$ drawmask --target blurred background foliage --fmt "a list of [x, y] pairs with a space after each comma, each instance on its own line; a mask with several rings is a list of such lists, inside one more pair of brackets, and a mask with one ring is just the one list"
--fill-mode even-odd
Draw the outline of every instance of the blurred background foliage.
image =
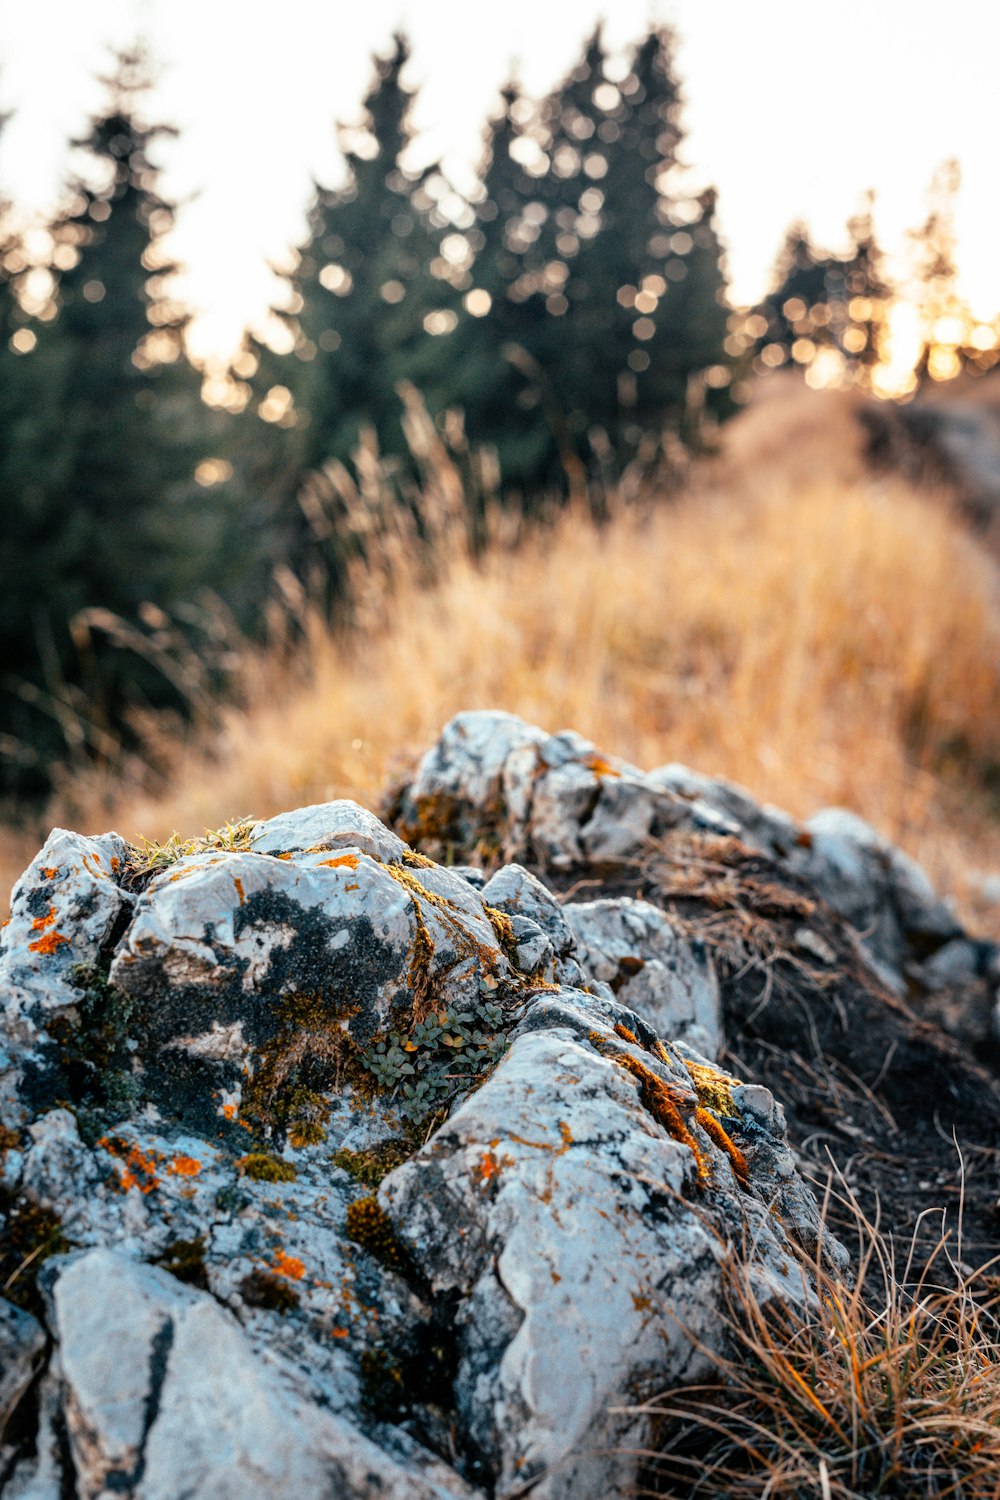
[[927, 222], [912, 235], [922, 321], [908, 362], [893, 348], [894, 289], [886, 282], [869, 204], [849, 225], [849, 252], [831, 256], [793, 225], [777, 262], [772, 292], [757, 309], [730, 307], [713, 190], [685, 191], [680, 90], [669, 31], [654, 28], [635, 45], [627, 72], [608, 77], [601, 31], [594, 32], [574, 69], [546, 98], [529, 99], [511, 82], [487, 127], [478, 189], [461, 197], [437, 167], [406, 170], [412, 96], [402, 82], [409, 46], [402, 36], [379, 58], [356, 125], [338, 129], [347, 180], [335, 191], [316, 183], [307, 238], [294, 253], [270, 342], [249, 334], [228, 369], [197, 370], [185, 349], [186, 312], [171, 293], [176, 270], [165, 250], [175, 210], [158, 192], [157, 141], [170, 129], [145, 117], [150, 64], [139, 48], [117, 55], [102, 111], [74, 147], [77, 166], [39, 256], [0, 227], [0, 794], [30, 800], [47, 794], [55, 766], [115, 758], [163, 710], [187, 711], [224, 687], [241, 641], [266, 635], [280, 611], [302, 618], [304, 600], [331, 619], [363, 618], [355, 582], [366, 568], [392, 570], [394, 549], [431, 551], [446, 517], [460, 524], [473, 557], [500, 528], [577, 503], [600, 521], [608, 499], [651, 481], [669, 492], [683, 474], [686, 453], [712, 446], [718, 425], [747, 399], [751, 379], [787, 364], [802, 368], [810, 384], [860, 384], [878, 396], [909, 398], [923, 381], [988, 370], [998, 357], [996, 327], [975, 324], [955, 296], [952, 218], [958, 173], [950, 165], [934, 180]]

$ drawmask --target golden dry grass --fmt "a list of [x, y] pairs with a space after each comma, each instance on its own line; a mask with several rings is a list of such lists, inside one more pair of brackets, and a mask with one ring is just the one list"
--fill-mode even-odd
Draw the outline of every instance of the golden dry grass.
[[803, 1279], [817, 1294], [799, 1305], [760, 1297], [761, 1287], [745, 1261], [733, 1256], [723, 1263], [723, 1283], [728, 1295], [728, 1353], [712, 1356], [713, 1384], [676, 1390], [641, 1407], [664, 1423], [664, 1452], [651, 1456], [648, 1494], [698, 1500], [863, 1500], [874, 1495], [906, 1500], [996, 1500], [1000, 1487], [1000, 1329], [997, 1318], [995, 1264], [971, 1270], [961, 1262], [961, 1242], [943, 1234], [921, 1274], [848, 1196], [844, 1203], [854, 1217], [858, 1240], [849, 1283], [831, 1272], [820, 1255], [803, 1266]]
[[[51, 808], [52, 818], [161, 840], [177, 829], [187, 835], [249, 813], [261, 817], [306, 802], [346, 795], [375, 806], [395, 763], [430, 744], [449, 715], [467, 708], [504, 707], [552, 729], [575, 726], [606, 749], [648, 767], [673, 759], [731, 779], [800, 816], [832, 802], [851, 806], [916, 856], [980, 931], [1000, 929], [1000, 908], [977, 901], [976, 872], [1000, 872], [1000, 825], [982, 788], [1000, 762], [1000, 604], [995, 567], [940, 499], [864, 473], [850, 400], [775, 381], [728, 433], [725, 457], [701, 468], [684, 498], [626, 513], [600, 532], [572, 514], [513, 553], [494, 552], [480, 568], [459, 559], [435, 590], [402, 584], [380, 630], [365, 640], [335, 638], [316, 626], [296, 674], [274, 655], [247, 662], [245, 705], [222, 710], [220, 730], [173, 746], [169, 782], [155, 792], [79, 777]], [[31, 854], [31, 840], [11, 835], [0, 852], [0, 878], [9, 883]]]

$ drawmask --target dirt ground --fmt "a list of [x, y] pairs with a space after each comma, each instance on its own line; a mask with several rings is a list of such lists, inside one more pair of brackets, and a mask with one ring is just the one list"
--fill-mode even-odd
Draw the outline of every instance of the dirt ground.
[[[713, 950], [721, 982], [726, 1043], [722, 1061], [737, 1077], [765, 1084], [785, 1106], [790, 1141], [821, 1196], [831, 1186], [829, 1220], [850, 1245], [853, 1217], [836, 1199], [846, 1186], [872, 1220], [905, 1251], [915, 1235], [920, 1260], [949, 1229], [951, 1250], [972, 1270], [1000, 1249], [1000, 1086], [996, 1073], [960, 1041], [889, 993], [864, 961], [855, 933], [796, 879], [734, 840], [674, 835], [638, 866], [598, 879], [592, 871], [577, 879], [536, 872], [552, 887], [581, 899], [624, 894], [642, 897], [666, 909]], [[833, 962], [806, 961], [793, 940], [805, 920], [835, 956]], [[948, 1011], [953, 1023], [982, 996], [935, 996], [935, 1009]]]

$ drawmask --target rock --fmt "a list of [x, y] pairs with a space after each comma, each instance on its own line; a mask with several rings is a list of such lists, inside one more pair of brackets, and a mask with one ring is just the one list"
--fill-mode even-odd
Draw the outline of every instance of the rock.
[[4, 1299], [0, 1299], [0, 1444], [2, 1444], [10, 1417], [30, 1385], [42, 1361], [46, 1343], [45, 1333], [38, 1321], [30, 1314]]
[[637, 1013], [660, 1036], [686, 1041], [708, 1057], [716, 1057], [721, 1041], [721, 1015], [718, 983], [704, 944], [687, 939], [664, 912], [645, 901], [626, 897], [565, 905], [563, 912], [576, 935], [576, 955], [588, 974], [609, 984], [619, 999]]
[[498, 984], [510, 968], [479, 896], [464, 881], [442, 869], [384, 863], [353, 846], [338, 846], [336, 852], [312, 851], [281, 859], [258, 853], [210, 853], [187, 857], [150, 883], [117, 950], [110, 972], [111, 984], [132, 1004], [136, 1065], [143, 1067], [142, 1091], [200, 1129], [211, 1129], [240, 1106], [254, 1057], [294, 1022], [293, 1009], [312, 1014], [315, 1046], [334, 1067], [340, 1034], [361, 1045], [414, 1009], [422, 1010], [445, 977], [454, 1005], [478, 1004], [483, 973]]
[[[737, 839], [806, 881], [858, 933], [874, 970], [889, 988], [904, 994], [906, 967], [962, 933], [952, 911], [935, 894], [924, 871], [861, 818], [843, 808], [824, 809], [803, 825], [774, 807], [758, 805], [746, 790], [725, 780], [708, 778], [673, 762], [647, 773], [599, 751], [592, 743], [568, 731], [554, 736], [505, 714], [466, 713], [451, 722], [423, 761], [414, 783], [399, 794], [401, 831], [434, 853], [444, 838], [467, 848], [484, 845], [554, 872], [609, 869], [616, 865], [638, 864], [667, 836], [680, 833]], [[450, 809], [441, 828], [434, 827], [431, 810]]]
[[63, 829], [55, 829], [12, 891], [10, 918], [0, 931], [0, 1003], [4, 1009], [0, 1041], [0, 1121], [14, 1127], [21, 1121], [16, 1099], [28, 1075], [44, 1070], [52, 1050], [48, 1029], [62, 1014], [75, 1016], [85, 993], [84, 973], [99, 966], [130, 916], [134, 898], [118, 885], [129, 850], [115, 833], [92, 839]]
[[472, 1496], [477, 1493], [428, 1455], [425, 1465], [400, 1463], [346, 1420], [303, 1398], [296, 1375], [282, 1358], [254, 1351], [234, 1318], [207, 1295], [182, 1285], [165, 1272], [101, 1248], [57, 1266], [51, 1295], [53, 1328], [59, 1346], [57, 1371], [73, 1473], [67, 1477], [82, 1500], [114, 1492], [134, 1495], [137, 1500], [174, 1500], [181, 1495], [211, 1495], [219, 1500], [335, 1494], [425, 1500]]
[[948, 906], [936, 898], [926, 874], [900, 850], [896, 849], [865, 821], [846, 809], [832, 808], [815, 815], [806, 826], [810, 842], [794, 852], [789, 864], [815, 887], [831, 907], [855, 927], [873, 958], [894, 977], [900, 975], [914, 946], [921, 949], [928, 942], [939, 944], [959, 934], [960, 928]]
[[562, 959], [575, 951], [575, 935], [558, 901], [537, 877], [518, 864], [508, 864], [497, 871], [483, 887], [482, 896], [486, 904], [512, 917], [519, 916], [530, 918], [548, 935], [556, 955]]
[[[760, 1124], [760, 1100], [755, 1115], [726, 1120], [748, 1155], [747, 1189], [740, 1188], [730, 1158], [692, 1123], [711, 1192], [698, 1204], [699, 1158], [656, 1117], [652, 1091], [662, 1086], [692, 1118], [698, 1100], [694, 1079], [677, 1053], [648, 1050], [614, 1028], [641, 1022], [623, 1008], [565, 991], [531, 1005], [512, 1048], [492, 1076], [417, 1155], [385, 1179], [380, 1196], [433, 1292], [458, 1300], [456, 1402], [461, 1418], [495, 1475], [495, 1496], [511, 1496], [533, 1481], [537, 1500], [622, 1493], [635, 1479], [635, 1447], [649, 1439], [646, 1423], [611, 1410], [706, 1369], [696, 1345], [712, 1346], [719, 1334], [720, 1260], [744, 1231], [762, 1284], [794, 1297], [805, 1295], [781, 1224], [770, 1211], [783, 1172], [788, 1183], [797, 1178], [787, 1146]], [[818, 1214], [807, 1189], [794, 1204], [788, 1194], [778, 1199], [787, 1228], [815, 1241]], [[756, 1193], [757, 1156], [767, 1157], [766, 1189]], [[721, 1092], [731, 1081], [705, 1068]], [[773, 1129], [781, 1119], [772, 1108], [767, 1117]]]
[[[655, 1391], [699, 1377], [718, 1342], [725, 1260], [744, 1259], [762, 1298], [813, 1296], [801, 1253], [818, 1251], [821, 1217], [787, 1139], [782, 1103], [756, 1077], [742, 1080], [710, 1061], [722, 1043], [716, 930], [622, 891], [634, 891], [649, 846], [684, 838], [694, 848], [752, 855], [762, 881], [778, 870], [795, 886], [782, 935], [796, 977], [836, 970], [856, 941], [829, 908], [805, 896], [808, 865], [834, 901], [884, 923], [894, 964], [937, 960], [953, 970], [945, 919], [913, 870], [886, 845], [842, 821], [822, 823], [808, 839], [735, 787], [684, 777], [676, 767], [647, 775], [578, 736], [540, 731], [508, 715], [460, 715], [398, 798], [400, 829], [415, 830], [426, 848], [474, 850], [492, 867], [505, 848], [536, 864], [506, 864], [485, 879], [483, 868], [435, 864], [364, 810], [344, 801], [299, 810], [254, 826], [247, 849], [210, 848], [159, 870], [138, 895], [116, 884], [122, 841], [61, 835], [67, 887], [36, 860], [17, 895], [3, 950], [0, 1044], [10, 1056], [1, 1250], [23, 1277], [45, 1326], [1, 1322], [16, 1400], [38, 1412], [35, 1450], [8, 1454], [7, 1490], [19, 1500], [180, 1495], [604, 1499], [637, 1483], [636, 1452], [651, 1439], [649, 1421], [636, 1408]], [[27, 956], [38, 910], [65, 939], [37, 963]], [[842, 1271], [846, 1255], [827, 1229], [822, 1253]]]
[[256, 825], [249, 845], [254, 853], [277, 855], [293, 853], [330, 853], [340, 849], [360, 850], [371, 858], [384, 863], [399, 863], [407, 847], [402, 840], [383, 825], [374, 814], [345, 799], [327, 803], [314, 805], [283, 814]]

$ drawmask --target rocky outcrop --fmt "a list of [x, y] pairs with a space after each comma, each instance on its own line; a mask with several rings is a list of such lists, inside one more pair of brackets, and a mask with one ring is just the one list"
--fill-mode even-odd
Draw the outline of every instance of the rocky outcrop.
[[[113, 834], [95, 840], [57, 830], [17, 885], [0, 949], [3, 1069], [0, 1269], [7, 1297], [0, 1320], [0, 1477], [13, 1497], [198, 1495], [482, 1496], [585, 1500], [627, 1492], [650, 1429], [640, 1403], [659, 1388], [698, 1378], [722, 1335], [723, 1263], [741, 1256], [764, 1297], [810, 1298], [802, 1251], [847, 1267], [790, 1147], [781, 1100], [717, 1062], [726, 1027], [712, 931], [616, 883], [669, 835], [753, 845], [828, 904], [836, 929], [796, 918], [810, 964], [837, 964], [850, 922], [895, 985], [966, 939], [912, 864], [844, 814], [800, 826], [734, 788], [670, 766], [648, 775], [603, 755], [575, 733], [550, 736], [505, 714], [473, 714], [452, 721], [394, 807], [395, 830], [347, 801], [294, 811], [165, 864], [144, 860]], [[477, 863], [450, 868], [432, 859], [457, 848]]]

